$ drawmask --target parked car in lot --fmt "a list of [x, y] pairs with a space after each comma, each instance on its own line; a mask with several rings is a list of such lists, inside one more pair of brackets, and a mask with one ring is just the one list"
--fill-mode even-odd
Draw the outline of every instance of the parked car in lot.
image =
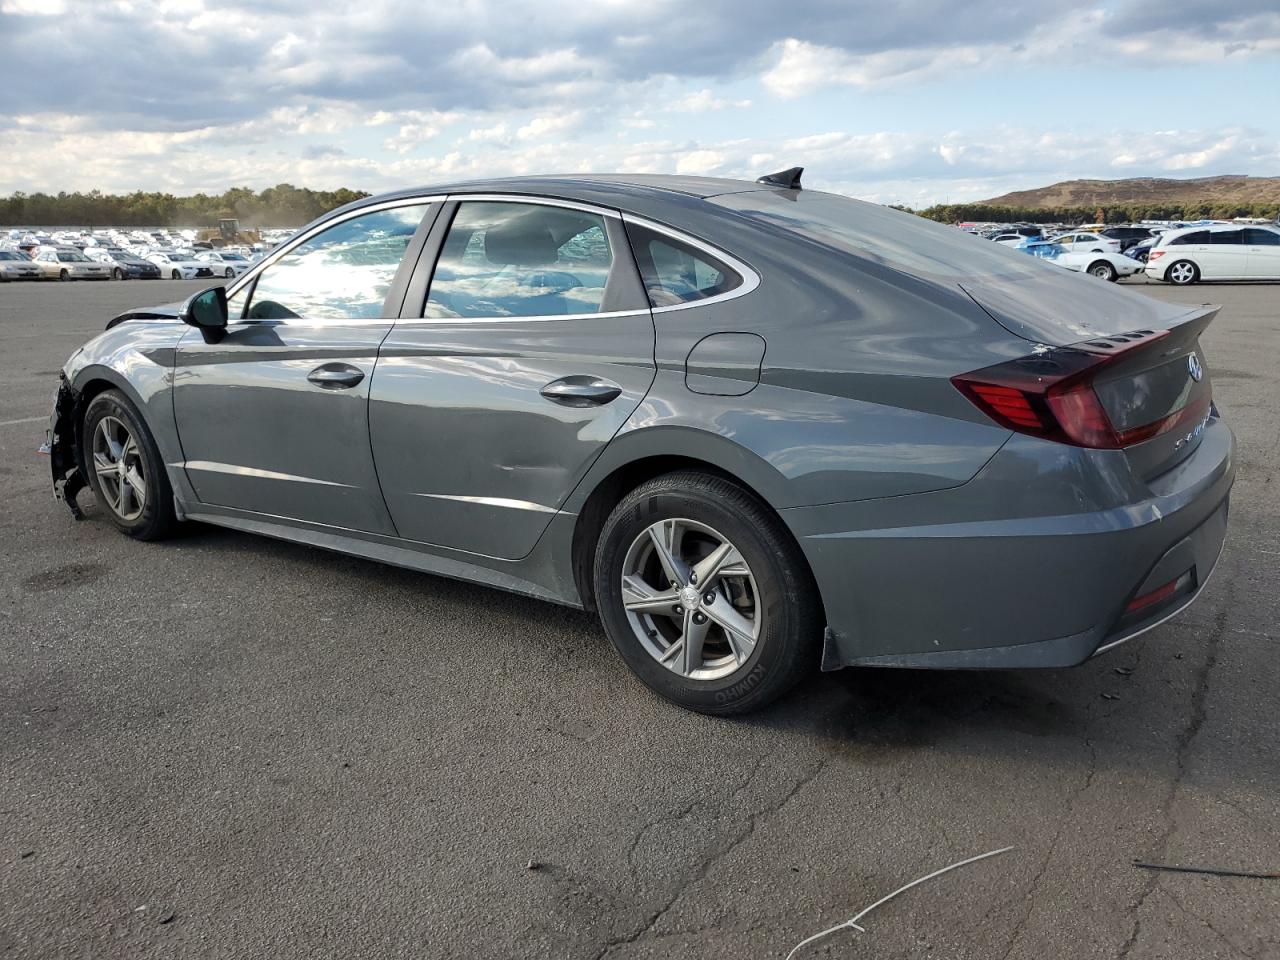
[[1120, 241], [1120, 252], [1127, 252], [1132, 246], [1153, 237], [1154, 233], [1151, 228], [1139, 225], [1119, 225], [1107, 227], [1098, 232], [1101, 237]]
[[1102, 252], [1121, 253], [1121, 241], [1090, 232], [1074, 232], [1052, 237], [1052, 242], [1057, 243], [1069, 252]]
[[225, 251], [209, 251], [195, 253], [195, 259], [212, 265], [216, 274], [230, 279], [245, 272], [252, 266], [252, 262], [241, 254]]
[[1124, 255], [1134, 260], [1139, 261], [1145, 265], [1151, 249], [1158, 241], [1158, 236], [1154, 236], [1147, 239], [1142, 240], [1125, 250]]
[[1243, 227], [1224, 225], [1188, 228], [1164, 233], [1149, 253], [1145, 269], [1148, 277], [1180, 285], [1190, 284], [1203, 280], [1280, 280], [1280, 229], [1264, 226]]
[[154, 251], [147, 254], [145, 258], [160, 269], [162, 276], [174, 279], [212, 278], [215, 274], [212, 265], [201, 261], [195, 260], [192, 255], [173, 251]]
[[111, 276], [110, 268], [106, 265], [91, 260], [75, 247], [67, 246], [50, 247], [39, 248], [33, 258], [33, 262], [39, 269], [43, 278], [66, 281], [71, 280], [109, 280]]
[[4, 282], [20, 280], [32, 280], [41, 278], [41, 269], [25, 255], [15, 250], [0, 250], [0, 282]]
[[[660, 176], [517, 178], [394, 193], [349, 204], [309, 225], [236, 280], [178, 304], [123, 313], [66, 362], [49, 431], [54, 490], [72, 505], [87, 482], [108, 520], [138, 540], [163, 538], [184, 518], [252, 531], [595, 610], [624, 662], [657, 693], [694, 710], [723, 713], [759, 708], [811, 671], [850, 665], [947, 668], [1069, 666], [1116, 646], [1186, 608], [1203, 589], [1224, 543], [1235, 439], [1216, 409], [1200, 339], [1217, 308], [1167, 304], [1086, 279], [907, 213], [801, 187], [796, 169], [755, 182]], [[423, 630], [423, 656], [441, 639]]]
[[1122, 277], [1133, 275], [1143, 270], [1143, 263], [1119, 253], [1077, 250], [1070, 250], [1055, 241], [1027, 241], [1016, 248], [1054, 265], [1078, 272], [1082, 272], [1113, 282]]
[[116, 280], [133, 279], [158, 279], [161, 275], [160, 267], [122, 248], [98, 246], [86, 248], [85, 255], [91, 259], [108, 265], [111, 269], [112, 278]]

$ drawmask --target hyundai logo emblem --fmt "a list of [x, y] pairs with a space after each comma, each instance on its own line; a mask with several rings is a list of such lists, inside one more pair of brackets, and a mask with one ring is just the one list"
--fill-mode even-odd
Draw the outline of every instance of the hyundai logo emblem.
[[1192, 352], [1188, 358], [1188, 367], [1189, 373], [1193, 381], [1198, 382], [1202, 380], [1204, 372], [1200, 361], [1196, 353]]

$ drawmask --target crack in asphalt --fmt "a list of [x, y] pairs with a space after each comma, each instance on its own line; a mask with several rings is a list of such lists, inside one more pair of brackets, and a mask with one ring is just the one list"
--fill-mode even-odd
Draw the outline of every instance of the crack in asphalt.
[[1208, 919], [1193, 912], [1178, 898], [1162, 885], [1157, 885], [1158, 892], [1175, 905], [1182, 914], [1206, 927], [1225, 944], [1235, 952], [1251, 960], [1256, 960], [1258, 955], [1250, 952], [1232, 940], [1216, 928]]
[[[1175, 744], [1176, 771], [1159, 809], [1165, 824], [1153, 853], [1148, 855], [1148, 859], [1163, 860], [1170, 840], [1178, 827], [1171, 810], [1187, 770], [1190, 747], [1204, 723], [1207, 713], [1206, 704], [1210, 677], [1216, 665], [1231, 609], [1234, 591], [1229, 587], [1233, 580], [1224, 569], [1221, 574], [1228, 584], [1227, 593], [1220, 605], [1213, 629], [1206, 644], [1207, 654], [1197, 674], [1196, 685], [1192, 694], [1190, 720]], [[1140, 937], [1143, 925], [1142, 910], [1158, 885], [1158, 875], [1152, 871], [1131, 911], [1134, 926], [1117, 954], [1118, 960], [1128, 957]]]
[[[714, 865], [750, 839], [756, 833], [762, 819], [767, 815], [776, 814], [806, 786], [814, 781], [828, 763], [825, 759], [819, 759], [810, 771], [798, 779], [786, 793], [764, 809], [750, 813], [744, 827], [711, 850], [692, 870], [688, 871], [674, 884], [664, 902], [646, 918], [638, 928], [628, 935], [607, 941], [595, 955], [595, 960], [601, 960], [618, 947], [635, 942], [653, 929], [680, 898], [688, 887], [706, 877]], [[676, 822], [686, 816], [699, 804], [696, 799], [675, 816], [665, 817], [643, 827], [628, 851], [629, 860], [642, 835], [654, 826], [666, 822]], [[749, 775], [730, 796], [731, 801], [749, 785], [769, 754], [765, 754], [757, 763]]]
[[[1097, 771], [1098, 761], [1098, 753], [1094, 741], [1086, 735], [1085, 742], [1090, 754], [1089, 764], [1083, 782], [1068, 795], [1064, 804], [1063, 814], [1058, 820], [1058, 826], [1049, 844], [1044, 858], [1025, 895], [1026, 908], [1014, 928], [1005, 951], [999, 960], [1006, 960], [1011, 955], [1035, 909], [1035, 896], [1052, 860], [1060, 839], [1067, 827], [1067, 821], [1077, 801], [1092, 785]], [[1086, 730], [1092, 721], [1085, 723]]]

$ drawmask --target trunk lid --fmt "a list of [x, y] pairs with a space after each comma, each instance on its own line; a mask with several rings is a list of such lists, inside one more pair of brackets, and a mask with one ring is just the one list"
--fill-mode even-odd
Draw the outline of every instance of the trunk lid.
[[984, 278], [964, 281], [961, 288], [1001, 326], [1023, 339], [1045, 346], [1116, 355], [1092, 379], [1093, 390], [1117, 434], [1133, 436], [1122, 448], [1136, 474], [1149, 480], [1171, 469], [1194, 452], [1212, 407], [1212, 381], [1199, 339], [1220, 308], [1166, 303], [1091, 278], [1065, 273], [1018, 279]]

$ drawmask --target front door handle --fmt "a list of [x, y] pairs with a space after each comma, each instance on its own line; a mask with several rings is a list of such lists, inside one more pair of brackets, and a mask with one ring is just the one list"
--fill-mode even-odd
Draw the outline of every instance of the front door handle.
[[576, 375], [562, 378], [552, 382], [543, 387], [540, 392], [542, 396], [551, 401], [565, 406], [582, 408], [606, 404], [617, 398], [622, 392], [621, 387], [609, 381], [590, 376]]
[[307, 377], [310, 382], [324, 389], [347, 389], [358, 385], [364, 378], [364, 372], [358, 368], [346, 363], [333, 362], [321, 365], [310, 372]]

